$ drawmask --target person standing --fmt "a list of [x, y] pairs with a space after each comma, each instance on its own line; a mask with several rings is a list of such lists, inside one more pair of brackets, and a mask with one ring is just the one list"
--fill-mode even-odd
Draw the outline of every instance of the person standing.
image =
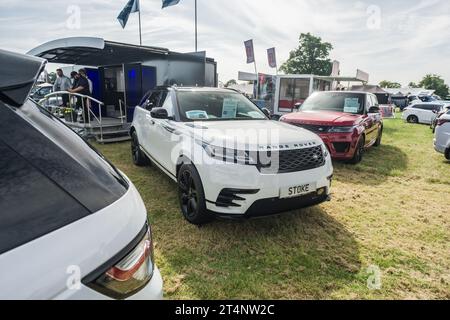
[[[86, 72], [83, 68], [78, 71], [78, 78], [75, 83], [73, 89], [69, 89], [69, 92], [81, 94], [86, 96], [90, 96], [90, 92], [89, 83], [86, 76]], [[86, 98], [78, 98], [77, 101], [77, 107], [83, 107], [83, 121], [81, 122], [86, 122], [88, 116], [91, 120], [91, 116], [89, 112], [88, 99]]]
[[[61, 68], [56, 69], [57, 77], [53, 86], [53, 91], [56, 92], [63, 91], [67, 91], [71, 88], [71, 84], [70, 79], [66, 76], [64, 74]], [[67, 94], [63, 94], [61, 95], [62, 99], [64, 108], [68, 105], [69, 101], [69, 95]]]

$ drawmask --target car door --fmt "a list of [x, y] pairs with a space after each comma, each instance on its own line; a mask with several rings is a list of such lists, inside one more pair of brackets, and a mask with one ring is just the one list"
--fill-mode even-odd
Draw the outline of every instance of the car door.
[[435, 115], [433, 111], [435, 107], [434, 105], [423, 105], [422, 116], [423, 114], [422, 121], [423, 123], [430, 124], [432, 120]]
[[377, 134], [377, 127], [376, 114], [370, 113], [369, 114], [369, 110], [371, 107], [378, 106], [377, 101], [372, 95], [368, 94], [366, 97], [366, 114], [364, 126], [365, 126], [366, 140], [366, 144], [370, 144], [374, 142], [376, 138]]
[[[175, 177], [177, 157], [176, 147], [180, 140], [179, 141], [180, 136], [173, 120], [171, 119], [160, 119], [152, 118], [153, 122], [151, 132], [153, 136], [153, 145], [151, 146], [154, 153], [154, 158], [168, 173]], [[166, 109], [168, 116], [173, 118], [175, 113], [174, 111], [175, 101], [172, 93], [167, 91], [162, 91], [161, 94], [158, 107]]]
[[148, 96], [148, 98], [141, 102], [141, 114], [138, 119], [140, 132], [138, 132], [140, 145], [144, 148], [147, 154], [154, 158], [156, 155], [156, 151], [154, 147], [156, 140], [154, 133], [154, 126], [155, 122], [151, 116], [151, 110], [158, 106], [160, 100], [161, 94], [161, 90], [156, 90], [151, 92]]

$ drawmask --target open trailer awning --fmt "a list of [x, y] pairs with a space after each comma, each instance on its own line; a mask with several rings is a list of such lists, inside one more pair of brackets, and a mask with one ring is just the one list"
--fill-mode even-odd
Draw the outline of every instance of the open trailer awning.
[[112, 65], [135, 62], [146, 60], [160, 56], [169, 54], [169, 50], [164, 48], [128, 44], [110, 41], [106, 41], [102, 38], [88, 37], [71, 37], [48, 42], [37, 47], [29, 51], [27, 54], [43, 58], [52, 63], [84, 65], [89, 66], [101, 66]]

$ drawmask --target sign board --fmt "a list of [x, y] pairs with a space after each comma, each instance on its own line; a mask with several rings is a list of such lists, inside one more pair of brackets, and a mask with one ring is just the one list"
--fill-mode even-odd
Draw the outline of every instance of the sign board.
[[369, 74], [359, 69], [357, 69], [356, 79], [357, 78], [359, 80], [367, 83], [369, 80]]

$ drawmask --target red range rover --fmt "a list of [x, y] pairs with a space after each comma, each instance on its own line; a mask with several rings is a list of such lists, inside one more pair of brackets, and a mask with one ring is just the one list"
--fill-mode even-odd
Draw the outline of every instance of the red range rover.
[[332, 158], [340, 160], [347, 160], [351, 163], [359, 163], [362, 159], [364, 150], [372, 146], [379, 146], [381, 142], [383, 127], [382, 119], [377, 98], [374, 94], [363, 92], [339, 91], [329, 91], [325, 92], [317, 92], [313, 94], [302, 104], [297, 112], [292, 113], [282, 116], [280, 120], [312, 131], [319, 135], [327, 146], [331, 154]]

